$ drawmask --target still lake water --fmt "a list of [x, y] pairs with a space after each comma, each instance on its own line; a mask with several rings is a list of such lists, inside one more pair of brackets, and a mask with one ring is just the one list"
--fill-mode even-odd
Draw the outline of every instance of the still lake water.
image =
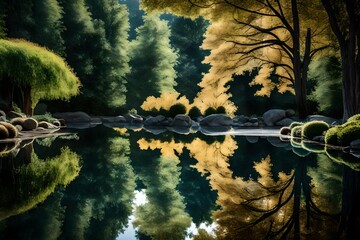
[[149, 132], [107, 128], [102, 125], [91, 129], [77, 130], [75, 135], [35, 140], [11, 155], [1, 157], [0, 166], [0, 239], [191, 239], [200, 232], [204, 240], [216, 235], [218, 239], [355, 239], [359, 236], [360, 176], [359, 172], [331, 160], [324, 154], [307, 153], [275, 138], [230, 136], [206, 136], [200, 133], [184, 135], [168, 132], [155, 135]]

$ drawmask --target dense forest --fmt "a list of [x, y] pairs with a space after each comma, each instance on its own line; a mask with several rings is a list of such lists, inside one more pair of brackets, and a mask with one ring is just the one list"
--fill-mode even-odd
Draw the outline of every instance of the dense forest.
[[[84, 111], [94, 115], [114, 115], [134, 111], [166, 114], [174, 104], [183, 105], [186, 113], [197, 113], [225, 112], [229, 114], [261, 114], [269, 108], [294, 108], [301, 117], [316, 113], [324, 114], [339, 118], [346, 118], [359, 112], [359, 73], [356, 67], [358, 63], [358, 12], [350, 9], [359, 9], [358, 2], [336, 1], [258, 1], [254, 4], [241, 1], [177, 1], [99, 0], [24, 0], [0, 0], [0, 36], [6, 43], [1, 43], [0, 92], [2, 106], [18, 107], [30, 115], [38, 102], [46, 103], [47, 111]], [[7, 41], [20, 41], [15, 39], [20, 39], [45, 48], [64, 59], [68, 67], [80, 81], [81, 85], [75, 79], [66, 81], [61, 77], [52, 81], [39, 81], [58, 73], [46, 67], [42, 70], [26, 72], [35, 63], [27, 49], [23, 49], [20, 56], [16, 56], [15, 50], [9, 50]], [[24, 65], [11, 65], [15, 57], [24, 57]], [[60, 97], [52, 92], [62, 89]], [[335, 8], [342, 11], [334, 12]]]

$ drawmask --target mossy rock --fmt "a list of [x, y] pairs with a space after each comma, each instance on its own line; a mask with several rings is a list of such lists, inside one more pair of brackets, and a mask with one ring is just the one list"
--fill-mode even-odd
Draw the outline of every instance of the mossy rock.
[[5, 122], [0, 122], [0, 126], [1, 125], [7, 128], [9, 136], [9, 138], [14, 138], [18, 136], [18, 129], [13, 125], [9, 123]]
[[337, 134], [338, 135], [338, 139], [341, 145], [344, 146], [349, 146], [351, 141], [358, 139], [359, 139], [360, 133], [360, 122], [352, 122], [349, 124], [345, 124], [340, 130]]
[[297, 121], [293, 122], [292, 122], [289, 127], [291, 128], [289, 129], [293, 129], [294, 127], [301, 126], [304, 124], [300, 122], [295, 122]]
[[325, 150], [325, 146], [320, 144], [304, 141], [302, 141], [301, 147], [310, 152], [319, 153], [323, 153]]
[[360, 121], [360, 114], [357, 114], [353, 116], [348, 119], [347, 122]]
[[342, 127], [343, 126], [336, 126], [329, 129], [328, 130], [325, 135], [325, 143], [330, 145], [334, 145], [336, 146], [340, 145], [338, 137], [338, 133]]
[[312, 122], [305, 123], [302, 127], [302, 136], [307, 138], [308, 139], [312, 139], [316, 136], [320, 136], [324, 134], [323, 133], [329, 129], [329, 125], [326, 122], [322, 121], [310, 121]]
[[302, 126], [296, 126], [292, 128], [291, 131], [291, 137], [296, 138], [302, 138]]
[[6, 127], [2, 125], [0, 125], [0, 139], [5, 139], [9, 138], [9, 133]]
[[359, 159], [352, 155], [351, 154], [342, 152], [342, 151], [325, 148], [325, 151], [328, 157], [334, 161], [338, 163], [343, 164], [347, 166], [356, 171], [360, 171], [360, 163]]

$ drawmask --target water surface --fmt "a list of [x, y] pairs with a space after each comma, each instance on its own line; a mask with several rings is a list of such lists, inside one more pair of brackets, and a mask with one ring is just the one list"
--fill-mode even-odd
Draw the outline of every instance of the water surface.
[[102, 125], [90, 129], [78, 130], [76, 135], [39, 139], [22, 147], [19, 151], [2, 157], [0, 164], [0, 239], [191, 239], [197, 234], [207, 239], [344, 239], [357, 237], [359, 229], [360, 173], [347, 166], [337, 163], [322, 153], [317, 154], [294, 148], [287, 142], [281, 142], [277, 137], [237, 136], [206, 136], [200, 133], [184, 135], [171, 132], [154, 135], [148, 132], [106, 128]]

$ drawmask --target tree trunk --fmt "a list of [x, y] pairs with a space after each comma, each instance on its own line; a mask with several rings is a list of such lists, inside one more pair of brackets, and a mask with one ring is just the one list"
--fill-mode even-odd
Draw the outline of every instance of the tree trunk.
[[293, 59], [294, 81], [295, 96], [297, 108], [300, 118], [305, 118], [308, 114], [307, 110], [306, 95], [306, 87], [307, 71], [306, 74], [306, 79], [303, 78], [304, 74], [302, 73], [304, 70], [302, 66], [300, 50], [300, 31], [298, 11], [297, 4], [297, 0], [291, 0], [292, 4], [293, 26], [293, 32], [292, 36], [293, 42]]
[[31, 94], [31, 87], [29, 86], [25, 86], [23, 90], [23, 108], [22, 110], [26, 115], [31, 116], [33, 113], [32, 105]]

